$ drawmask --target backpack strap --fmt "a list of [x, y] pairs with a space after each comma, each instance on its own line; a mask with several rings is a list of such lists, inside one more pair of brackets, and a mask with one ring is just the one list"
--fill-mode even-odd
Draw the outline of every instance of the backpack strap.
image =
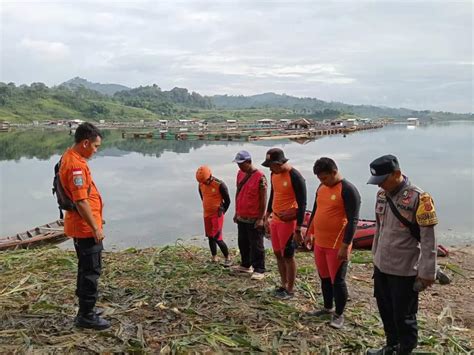
[[[58, 181], [60, 178], [60, 177], [59, 173], [63, 156], [62, 155], [59, 161], [55, 166], [55, 176], [56, 174]], [[64, 219], [64, 217], [63, 210], [58, 205], [60, 219]], [[88, 197], [90, 196], [91, 190], [92, 185], [89, 185], [87, 192]], [[77, 212], [77, 207], [76, 207], [75, 203], [73, 203], [73, 207]], [[55, 188], [53, 186], [53, 196], [56, 192], [57, 193]], [[60, 180], [59, 183], [60, 185]], [[64, 192], [64, 187], [63, 190]]]
[[410, 233], [419, 243], [421, 238], [420, 235], [420, 229], [418, 224], [409, 222], [405, 217], [403, 217], [395, 206], [393, 202], [390, 197], [386, 196], [388, 202], [391, 210], [398, 220], [410, 230]]
[[[58, 162], [55, 166], [54, 171], [55, 169], [55, 179], [60, 179], [59, 175], [60, 165], [61, 167], [62, 155], [60, 159]], [[58, 206], [59, 212], [59, 219], [63, 220], [64, 219], [64, 215], [63, 211], [60, 206]], [[56, 189], [53, 185], [53, 187], [52, 191], [53, 195], [57, 193]]]
[[237, 197], [243, 187], [248, 180], [252, 177], [255, 172], [257, 172], [257, 169], [251, 172], [251, 173], [246, 175], [238, 185], [237, 184], [236, 197]]

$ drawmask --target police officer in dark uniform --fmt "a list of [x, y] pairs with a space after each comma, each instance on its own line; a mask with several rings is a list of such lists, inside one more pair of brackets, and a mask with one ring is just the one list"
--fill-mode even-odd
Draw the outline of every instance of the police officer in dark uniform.
[[374, 293], [383, 323], [386, 337], [386, 345], [381, 349], [369, 349], [366, 354], [410, 354], [417, 345], [418, 335], [417, 319], [418, 301], [419, 292], [432, 285], [436, 277], [436, 241], [434, 227], [438, 222], [433, 202], [430, 195], [411, 183], [408, 178], [401, 173], [398, 160], [394, 155], [385, 155], [370, 163], [371, 177], [367, 183], [377, 185], [381, 188], [377, 193], [376, 208], [376, 231], [372, 251], [374, 258]]

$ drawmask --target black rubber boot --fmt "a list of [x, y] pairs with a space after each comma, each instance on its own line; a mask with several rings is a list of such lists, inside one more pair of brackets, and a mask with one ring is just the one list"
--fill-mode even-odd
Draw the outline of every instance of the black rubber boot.
[[111, 326], [110, 322], [101, 317], [94, 312], [90, 312], [85, 314], [81, 313], [78, 314], [75, 319], [74, 324], [76, 327], [89, 329], [102, 330], [109, 328]]

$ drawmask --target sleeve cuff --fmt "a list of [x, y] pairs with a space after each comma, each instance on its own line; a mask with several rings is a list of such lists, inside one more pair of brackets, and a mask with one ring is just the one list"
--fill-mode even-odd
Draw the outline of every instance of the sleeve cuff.
[[87, 199], [88, 197], [87, 189], [82, 189], [78, 190], [72, 191], [72, 195], [74, 203], [75, 202], [81, 200]]

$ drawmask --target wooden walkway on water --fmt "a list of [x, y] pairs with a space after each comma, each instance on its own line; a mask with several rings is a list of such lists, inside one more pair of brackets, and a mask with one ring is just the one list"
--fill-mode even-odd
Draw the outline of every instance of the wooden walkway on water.
[[178, 131], [171, 130], [163, 131], [158, 130], [147, 132], [122, 132], [122, 138], [147, 139], [178, 140], [192, 140], [215, 141], [251, 141], [264, 140], [287, 139], [315, 139], [324, 136], [340, 134], [346, 134], [364, 130], [382, 128], [383, 125], [378, 124], [376, 125], [368, 125], [348, 127], [338, 127], [330, 126], [322, 128], [294, 130], [282, 129], [267, 129], [263, 128], [253, 129], [231, 129], [215, 131], [200, 130]]

